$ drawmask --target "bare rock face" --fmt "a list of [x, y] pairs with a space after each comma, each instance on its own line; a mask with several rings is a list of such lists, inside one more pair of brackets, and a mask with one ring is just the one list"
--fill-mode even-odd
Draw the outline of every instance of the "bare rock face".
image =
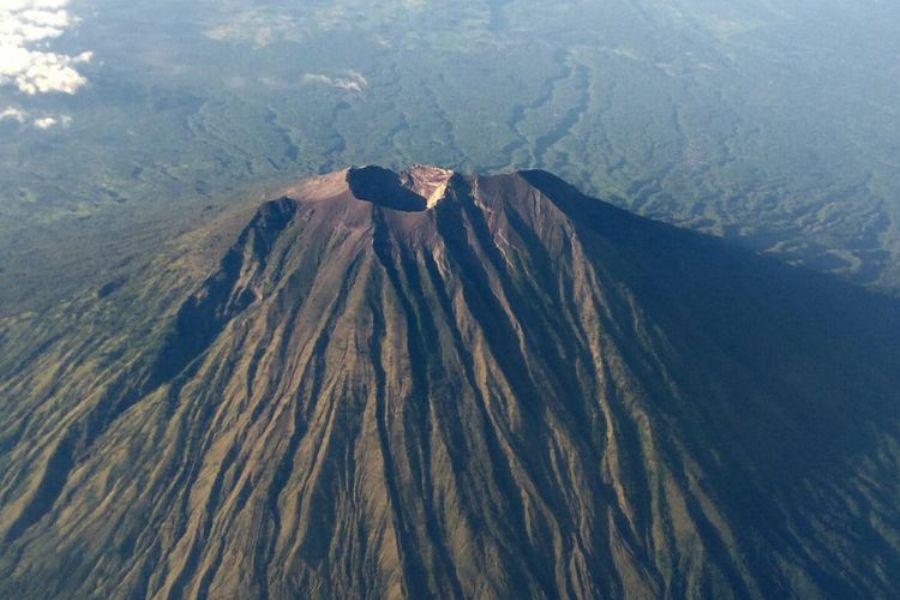
[[[900, 401], [900, 311], [892, 302], [729, 248], [722, 243], [629, 215], [539, 171], [478, 178], [420, 165], [402, 173], [367, 166], [301, 182], [232, 229], [207, 226], [164, 252], [153, 266], [101, 299], [93, 292], [53, 313], [0, 322], [0, 598], [322, 598], [889, 597], [900, 588]], [[203, 258], [222, 236], [231, 240], [211, 265]]]
[[427, 208], [434, 208], [444, 196], [454, 171], [433, 166], [417, 165], [401, 173], [401, 178], [406, 186], [425, 199]]

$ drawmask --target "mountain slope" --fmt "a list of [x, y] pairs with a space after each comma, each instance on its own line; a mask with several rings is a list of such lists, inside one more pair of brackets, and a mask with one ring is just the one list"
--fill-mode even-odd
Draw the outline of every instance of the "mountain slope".
[[615, 209], [542, 172], [468, 178], [424, 166], [399, 174], [368, 166], [307, 181], [245, 216], [202, 226], [112, 291], [75, 300], [52, 313], [6, 319], [0, 332], [0, 595], [15, 597], [449, 597], [657, 597], [888, 596], [900, 586], [900, 412], [898, 408], [900, 312], [894, 303]]

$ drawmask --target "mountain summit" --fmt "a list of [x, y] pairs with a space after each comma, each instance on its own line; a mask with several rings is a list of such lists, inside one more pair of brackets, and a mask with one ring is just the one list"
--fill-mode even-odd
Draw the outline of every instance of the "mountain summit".
[[436, 167], [419, 165], [398, 174], [390, 170], [375, 166], [349, 169], [346, 173], [346, 181], [350, 191], [355, 198], [371, 202], [387, 208], [409, 212], [417, 212], [434, 208], [444, 196], [453, 175], [452, 171]]
[[900, 588], [900, 351], [900, 310], [892, 302], [699, 236], [625, 213], [540, 170], [477, 178], [427, 166], [399, 173], [367, 166], [300, 182], [280, 198], [204, 226], [180, 239], [129, 281], [72, 301], [52, 312], [4, 320], [0, 336], [0, 597], [293, 598], [889, 597]]

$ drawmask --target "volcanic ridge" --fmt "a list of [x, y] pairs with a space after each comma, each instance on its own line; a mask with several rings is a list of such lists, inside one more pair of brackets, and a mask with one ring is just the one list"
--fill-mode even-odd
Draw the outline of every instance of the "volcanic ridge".
[[889, 597], [900, 588], [900, 349], [900, 312], [895, 302], [620, 210], [541, 170], [479, 177], [421, 165], [399, 173], [369, 165], [302, 181], [263, 204], [236, 210], [171, 242], [135, 276], [40, 313], [0, 321], [0, 596], [14, 598], [313, 598]]

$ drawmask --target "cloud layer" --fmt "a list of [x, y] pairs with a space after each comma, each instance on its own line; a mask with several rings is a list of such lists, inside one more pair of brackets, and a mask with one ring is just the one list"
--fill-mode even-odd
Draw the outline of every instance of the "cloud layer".
[[88, 82], [76, 67], [91, 60], [92, 52], [84, 52], [74, 56], [47, 51], [45, 46], [49, 40], [59, 37], [77, 21], [67, 11], [69, 0], [0, 0], [0, 86], [11, 85], [26, 94], [32, 95], [40, 93], [57, 92], [72, 94]]
[[361, 92], [369, 85], [366, 79], [361, 73], [354, 71], [348, 71], [345, 77], [330, 77], [324, 74], [308, 73], [301, 78], [301, 84], [321, 84], [351, 92]]

